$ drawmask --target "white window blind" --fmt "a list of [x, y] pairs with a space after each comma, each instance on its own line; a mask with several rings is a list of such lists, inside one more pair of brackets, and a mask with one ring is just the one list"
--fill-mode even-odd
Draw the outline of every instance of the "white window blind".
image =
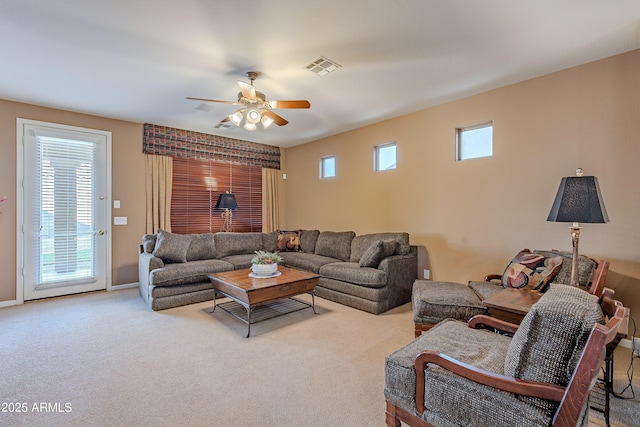
[[34, 289], [62, 285], [91, 283], [95, 281], [96, 271], [94, 208], [93, 203], [95, 191], [93, 185], [96, 166], [96, 144], [92, 142], [37, 136], [35, 152], [35, 169], [39, 172], [38, 189], [31, 194], [31, 221], [39, 225], [31, 237], [32, 253], [40, 257], [36, 262], [28, 263], [34, 271], [29, 275], [39, 283], [33, 283]]

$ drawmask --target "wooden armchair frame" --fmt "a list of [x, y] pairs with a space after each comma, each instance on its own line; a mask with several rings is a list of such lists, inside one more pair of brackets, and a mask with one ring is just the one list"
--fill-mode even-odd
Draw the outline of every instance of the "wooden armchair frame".
[[[613, 300], [613, 290], [604, 288], [600, 300], [600, 304], [604, 313], [609, 319], [606, 325], [596, 324], [590, 334], [577, 365], [566, 387], [545, 383], [518, 379], [497, 374], [477, 368], [440, 353], [426, 350], [415, 358], [416, 386], [416, 413], [425, 412], [424, 396], [425, 390], [425, 369], [427, 364], [433, 363], [455, 374], [475, 382], [516, 394], [556, 401], [559, 405], [550, 425], [557, 427], [575, 426], [589, 394], [592, 382], [605, 360], [605, 347], [615, 339], [618, 329], [622, 325], [626, 310], [619, 301]], [[428, 427], [432, 426], [409, 412], [387, 401], [386, 406], [386, 424], [391, 427], [399, 427], [401, 421], [411, 426]], [[469, 323], [470, 328], [488, 327], [507, 333], [514, 333], [519, 326], [484, 315], [473, 316]]]

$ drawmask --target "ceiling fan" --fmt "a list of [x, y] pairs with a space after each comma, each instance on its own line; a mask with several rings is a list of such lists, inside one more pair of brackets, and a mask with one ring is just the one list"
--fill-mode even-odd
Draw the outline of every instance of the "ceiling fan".
[[222, 122], [231, 121], [234, 125], [239, 126], [244, 122], [244, 127], [246, 130], [253, 131], [257, 129], [257, 123], [261, 123], [265, 129], [273, 123], [282, 126], [286, 125], [288, 121], [271, 110], [275, 109], [310, 108], [310, 103], [306, 100], [289, 100], [267, 101], [265, 94], [254, 89], [253, 83], [260, 74], [255, 71], [250, 71], [245, 74], [249, 78], [250, 84], [243, 81], [237, 81], [240, 88], [237, 101], [228, 101], [189, 97], [186, 99], [207, 102], [215, 102], [243, 106], [240, 109], [223, 119]]

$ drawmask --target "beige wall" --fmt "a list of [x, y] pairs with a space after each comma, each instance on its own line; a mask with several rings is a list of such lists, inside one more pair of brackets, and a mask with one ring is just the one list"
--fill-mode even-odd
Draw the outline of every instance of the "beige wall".
[[[571, 250], [567, 224], [545, 222], [561, 177], [573, 174], [577, 166], [598, 177], [611, 222], [607, 224], [585, 224], [580, 245], [581, 253], [613, 262], [607, 283], [633, 312], [640, 311], [640, 200], [635, 186], [640, 158], [640, 50], [433, 108], [304, 145], [283, 150], [282, 164], [288, 180], [281, 180], [281, 229], [316, 228], [323, 230], [354, 230], [359, 234], [378, 231], [400, 230], [410, 232], [412, 243], [423, 247], [419, 268], [430, 268], [434, 280], [466, 281], [479, 278], [489, 272], [501, 272], [507, 260], [523, 247]], [[10, 197], [0, 208], [0, 235], [2, 239], [0, 262], [0, 302], [15, 300], [16, 117], [112, 131], [113, 135], [112, 198], [121, 200], [122, 208], [113, 214], [128, 217], [128, 226], [113, 226], [113, 285], [137, 282], [137, 248], [145, 227], [144, 164], [141, 152], [142, 124], [132, 123], [0, 100], [0, 196]], [[494, 157], [455, 163], [454, 128], [493, 119], [494, 123]], [[398, 169], [391, 171], [372, 173], [372, 146], [394, 140], [398, 143]], [[336, 155], [338, 178], [321, 181], [317, 178], [319, 157], [330, 154]]]
[[145, 230], [145, 203], [144, 164], [142, 152], [142, 125], [134, 123], [97, 117], [13, 102], [0, 100], [0, 197], [5, 195], [9, 198], [0, 208], [0, 235], [2, 239], [0, 262], [0, 302], [16, 300], [16, 204], [16, 118], [22, 118], [109, 131], [112, 132], [112, 161], [113, 165], [112, 186], [112, 199], [121, 201], [121, 208], [112, 212], [114, 216], [128, 216], [128, 226], [112, 226], [112, 276], [114, 285], [137, 282], [137, 250], [141, 237]]
[[[284, 229], [317, 228], [321, 230], [353, 230], [360, 234], [379, 231], [408, 231], [413, 245], [423, 246], [419, 268], [430, 268], [433, 280], [458, 281], [478, 280], [488, 273], [502, 273], [507, 261], [520, 249], [552, 248], [571, 251], [571, 242], [568, 224], [546, 222], [561, 177], [575, 174], [576, 167], [582, 167], [587, 175], [597, 175], [611, 222], [606, 224], [584, 224], [580, 244], [581, 253], [612, 261], [607, 285], [617, 290], [616, 295], [634, 312], [640, 312], [640, 196], [637, 188], [640, 150], [640, 49], [632, 52], [485, 93], [286, 150], [285, 213]], [[487, 121], [494, 121], [494, 157], [455, 162], [455, 128]], [[376, 173], [372, 171], [373, 146], [396, 140], [398, 160], [396, 170]], [[318, 180], [319, 158], [326, 155], [336, 155], [337, 178]]]

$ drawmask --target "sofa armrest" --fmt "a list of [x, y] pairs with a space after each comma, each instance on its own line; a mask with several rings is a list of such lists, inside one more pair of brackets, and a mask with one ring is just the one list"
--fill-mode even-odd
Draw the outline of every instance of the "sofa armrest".
[[139, 283], [141, 295], [143, 294], [143, 290], [147, 290], [149, 283], [149, 276], [150, 272], [156, 269], [164, 267], [164, 262], [160, 258], [153, 256], [153, 254], [145, 252], [139, 253]]
[[405, 255], [394, 255], [383, 259], [377, 268], [386, 272], [387, 278], [387, 285], [389, 288], [389, 309], [411, 301], [411, 297], [413, 284], [417, 277], [417, 246], [411, 246], [409, 254]]

